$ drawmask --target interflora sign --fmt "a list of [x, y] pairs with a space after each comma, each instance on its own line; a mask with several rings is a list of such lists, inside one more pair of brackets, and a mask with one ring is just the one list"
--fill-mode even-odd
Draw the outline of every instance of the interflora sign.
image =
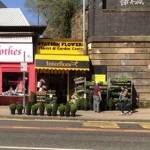
[[38, 39], [37, 46], [37, 53], [40, 54], [83, 54], [83, 42], [80, 40], [61, 40], [45, 39]]
[[1, 36], [0, 39], [0, 62], [23, 62], [24, 60], [24, 51], [25, 53], [25, 61], [28, 62], [33, 62], [33, 50], [32, 37], [16, 37], [14, 36], [10, 37], [6, 36], [6, 37]]

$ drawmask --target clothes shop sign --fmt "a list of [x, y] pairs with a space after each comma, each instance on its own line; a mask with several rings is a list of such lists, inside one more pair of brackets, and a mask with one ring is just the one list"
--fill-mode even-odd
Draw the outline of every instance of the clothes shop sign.
[[7, 43], [1, 44], [0, 42], [0, 62], [23, 62], [24, 60], [24, 51], [25, 53], [25, 61], [28, 62], [33, 62], [33, 44], [16, 44], [10, 43], [12, 44], [5, 44]]
[[60, 40], [44, 39], [39, 39], [37, 43], [37, 54], [83, 54], [83, 42], [80, 40]]

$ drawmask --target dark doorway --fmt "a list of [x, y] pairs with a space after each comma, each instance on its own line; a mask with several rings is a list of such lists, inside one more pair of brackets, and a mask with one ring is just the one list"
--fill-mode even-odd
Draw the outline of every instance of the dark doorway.
[[50, 74], [49, 79], [49, 89], [54, 90], [56, 90], [56, 95], [58, 104], [62, 103], [66, 103], [67, 101], [67, 74]]

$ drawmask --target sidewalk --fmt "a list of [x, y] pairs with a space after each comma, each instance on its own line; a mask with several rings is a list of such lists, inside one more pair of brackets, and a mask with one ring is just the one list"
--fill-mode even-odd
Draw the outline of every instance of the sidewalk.
[[19, 115], [16, 113], [15, 115], [11, 115], [10, 113], [9, 106], [0, 106], [0, 117], [1, 119], [5, 118], [12, 119], [41, 119], [62, 120], [74, 120], [91, 121], [120, 121], [137, 122], [150, 122], [150, 109], [148, 108], [142, 109], [138, 109], [133, 112], [132, 115], [126, 115], [120, 116], [120, 111], [105, 111], [98, 113], [96, 113], [92, 111], [83, 111], [81, 110], [77, 111], [76, 117], [60, 117], [59, 115], [55, 117], [51, 116], [47, 116], [45, 111], [45, 115], [43, 116], [38, 115], [36, 116], [31, 115], [29, 116], [25, 114]]

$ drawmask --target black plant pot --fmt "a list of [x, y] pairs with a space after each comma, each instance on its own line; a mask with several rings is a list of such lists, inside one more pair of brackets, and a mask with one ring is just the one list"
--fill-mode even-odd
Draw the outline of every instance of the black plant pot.
[[13, 109], [10, 110], [12, 116], [13, 115], [15, 114], [15, 110]]
[[52, 114], [53, 116], [57, 116], [57, 111], [53, 111]]
[[64, 111], [61, 111], [60, 114], [61, 117], [65, 116], [64, 115]]
[[44, 115], [44, 111], [40, 111], [39, 115], [40, 114], [42, 117]]
[[32, 115], [37, 115], [37, 111], [32, 111]]
[[31, 115], [31, 110], [27, 110], [26, 114], [27, 112], [27, 115]]
[[51, 114], [51, 111], [47, 111], [47, 116], [51, 116], [52, 112]]
[[17, 110], [19, 116], [20, 115], [22, 114], [22, 110]]
[[66, 117], [69, 117], [70, 115], [70, 111], [66, 111], [65, 113]]
[[71, 116], [74, 117], [75, 117], [76, 113], [77, 112], [71, 112]]

